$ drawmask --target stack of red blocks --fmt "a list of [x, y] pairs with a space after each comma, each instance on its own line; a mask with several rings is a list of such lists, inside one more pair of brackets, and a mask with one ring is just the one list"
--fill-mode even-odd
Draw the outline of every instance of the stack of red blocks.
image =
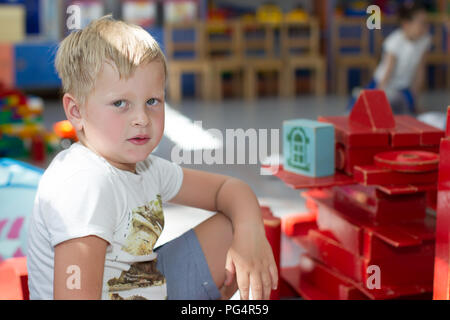
[[333, 177], [309, 178], [284, 171], [282, 167], [277, 167], [274, 174], [295, 189], [312, 188], [303, 194], [311, 212], [307, 215], [291, 216], [283, 220], [283, 232], [307, 250], [298, 266], [282, 269], [282, 279], [301, 296], [307, 299], [368, 299], [431, 298], [433, 290], [433, 276], [435, 253], [435, 235], [436, 219], [431, 210], [436, 208], [436, 195], [439, 159], [439, 144], [444, 135], [443, 131], [420, 122], [409, 116], [394, 116], [384, 93], [378, 90], [369, 90], [362, 93], [349, 117], [322, 117], [318, 119], [335, 125], [336, 147], [336, 173]]

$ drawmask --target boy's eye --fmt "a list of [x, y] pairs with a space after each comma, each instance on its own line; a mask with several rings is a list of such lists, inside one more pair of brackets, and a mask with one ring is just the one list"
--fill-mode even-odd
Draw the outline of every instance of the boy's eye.
[[115, 107], [122, 108], [126, 106], [126, 102], [124, 100], [120, 100], [113, 103], [113, 104]]
[[148, 100], [147, 103], [152, 106], [157, 104], [159, 102], [156, 98], [152, 98]]

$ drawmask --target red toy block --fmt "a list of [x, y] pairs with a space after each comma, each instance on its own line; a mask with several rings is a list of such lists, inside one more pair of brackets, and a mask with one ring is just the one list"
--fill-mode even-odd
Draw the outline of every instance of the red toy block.
[[[320, 231], [330, 231], [345, 249], [356, 255], [361, 255], [368, 250], [365, 246], [372, 244], [364, 244], [363, 237], [366, 232], [370, 232], [375, 237], [389, 245], [395, 248], [405, 248], [419, 246], [425, 242], [434, 240], [434, 232], [435, 218], [427, 216], [425, 219], [391, 225], [378, 225], [341, 212], [335, 207], [335, 203], [331, 193], [328, 198], [315, 199], [319, 207], [317, 222]], [[371, 253], [375, 256], [378, 253]]]
[[[438, 183], [437, 210], [436, 243], [436, 250], [434, 276], [434, 284], [433, 299], [438, 300], [450, 300], [450, 214], [450, 138], [442, 139], [440, 150], [439, 180]], [[446, 125], [448, 129], [450, 125]]]
[[337, 213], [332, 209], [320, 203], [319, 206], [319, 211], [317, 219], [317, 223], [319, 230], [324, 231], [330, 231], [333, 235], [342, 245], [344, 247], [351, 252], [358, 255], [362, 253], [362, 242], [363, 230], [358, 226], [350, 222], [341, 215]]
[[399, 151], [393, 151], [385, 152], [375, 155], [374, 160], [375, 165], [378, 167], [389, 169], [396, 172], [417, 173], [423, 173], [437, 170], [439, 162], [439, 155], [436, 153], [418, 150], [403, 150]]
[[434, 184], [425, 184], [421, 185], [386, 185], [380, 186], [379, 184], [376, 188], [383, 192], [389, 195], [416, 194], [414, 193], [429, 192], [435, 190], [437, 186]]
[[32, 137], [31, 146], [31, 159], [36, 163], [41, 163], [45, 161], [46, 157], [46, 148], [44, 138], [40, 135], [36, 135]]
[[286, 171], [284, 169], [282, 165], [277, 166], [265, 166], [265, 168], [270, 169], [272, 173], [290, 187], [294, 189], [317, 188], [322, 188], [337, 185], [345, 185], [354, 183], [353, 177], [347, 175], [343, 173], [336, 172], [336, 174], [332, 176], [319, 178], [314, 178], [301, 175]]
[[28, 279], [28, 275], [26, 261], [26, 257], [21, 257], [17, 258], [11, 258], [4, 261], [0, 263], [0, 300], [29, 300]]
[[[395, 151], [410, 150], [406, 147], [399, 147], [395, 148], [387, 147], [366, 147], [356, 148], [352, 147], [348, 148], [341, 144], [336, 144], [336, 167], [338, 170], [342, 170], [349, 175], [354, 175], [354, 167], [357, 166], [374, 165], [374, 158], [377, 154], [388, 151]], [[435, 152], [439, 152], [437, 145], [435, 146], [417, 146], [413, 148], [422, 151]]]
[[374, 131], [370, 128], [357, 123], [352, 123], [348, 117], [344, 116], [333, 116], [327, 117], [319, 116], [318, 121], [330, 123], [334, 125], [335, 129], [335, 138], [337, 143], [341, 143], [349, 148], [354, 147], [361, 147], [365, 148], [376, 147], [389, 147], [390, 143], [390, 136], [388, 131], [382, 130]]
[[282, 217], [282, 230], [285, 235], [292, 237], [306, 235], [310, 229], [314, 229], [317, 228], [316, 219], [316, 213], [305, 212], [307, 213], [299, 213], [287, 215]]
[[419, 132], [420, 136], [420, 146], [434, 146], [439, 145], [441, 138], [443, 138], [446, 133], [442, 130], [434, 127], [417, 120], [413, 117], [406, 115], [396, 115], [395, 119], [397, 123], [402, 125], [407, 128]]
[[413, 173], [399, 172], [373, 165], [368, 165], [364, 166], [354, 166], [354, 178], [356, 182], [365, 185], [403, 185], [430, 184], [436, 185], [438, 174], [437, 170], [420, 173]]
[[411, 285], [411, 283], [428, 285], [431, 286], [432, 282], [434, 253], [433, 249], [419, 254], [406, 252], [398, 253], [387, 258], [375, 259], [367, 259], [362, 256], [355, 255], [348, 251], [337, 242], [330, 233], [311, 230], [308, 236], [308, 254], [320, 261], [329, 267], [338, 271], [343, 275], [365, 286], [370, 276], [369, 267], [373, 265], [378, 266], [380, 271], [380, 285], [383, 287]]
[[305, 271], [299, 266], [283, 268], [281, 274], [283, 280], [287, 283], [303, 298], [309, 300], [367, 300], [368, 298], [346, 279], [339, 274], [327, 268], [321, 263], [310, 258], [304, 255], [303, 259], [308, 259], [312, 266], [311, 270]]
[[381, 129], [390, 129], [395, 128], [396, 124], [394, 118], [390, 104], [384, 91], [382, 90], [363, 90], [355, 104], [349, 117], [350, 122], [357, 123], [369, 128], [374, 131]]
[[409, 195], [398, 195], [390, 196], [378, 191], [375, 187], [369, 186], [351, 185], [347, 186], [334, 187], [333, 190], [335, 206], [339, 211], [344, 212], [348, 215], [371, 222], [375, 222], [379, 224], [388, 224], [397, 223], [425, 218], [426, 212], [426, 197], [425, 193], [420, 193]]
[[395, 128], [389, 130], [391, 139], [390, 143], [392, 147], [415, 147], [421, 145], [421, 136], [419, 131], [412, 131], [411, 128], [407, 127], [400, 123], [397, 123]]

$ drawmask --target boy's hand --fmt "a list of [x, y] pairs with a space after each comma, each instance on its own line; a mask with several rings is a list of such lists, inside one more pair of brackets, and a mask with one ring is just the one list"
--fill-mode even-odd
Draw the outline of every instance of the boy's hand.
[[272, 250], [263, 230], [257, 226], [235, 230], [232, 244], [227, 254], [226, 265], [226, 276], [225, 285], [229, 285], [232, 281], [235, 274], [240, 293], [241, 300], [249, 300], [249, 291], [250, 287], [254, 299], [258, 300], [263, 299], [269, 299], [271, 291], [276, 289], [278, 284], [278, 273]]

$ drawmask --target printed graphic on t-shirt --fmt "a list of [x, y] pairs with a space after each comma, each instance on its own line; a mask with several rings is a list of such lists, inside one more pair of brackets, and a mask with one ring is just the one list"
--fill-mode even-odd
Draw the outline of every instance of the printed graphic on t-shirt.
[[[148, 204], [139, 207], [132, 210], [129, 226], [129, 232], [122, 250], [134, 256], [152, 255], [153, 248], [163, 229], [164, 223], [161, 195], [159, 193], [154, 200], [150, 201]], [[111, 299], [116, 300], [141, 300], [146, 298], [139, 294], [130, 296], [126, 298], [122, 297], [118, 292], [136, 289], [143, 289], [155, 286], [160, 286], [165, 284], [165, 277], [157, 270], [156, 265], [157, 259], [153, 260], [133, 263], [127, 271], [122, 271], [119, 277], [112, 278], [107, 281]]]
[[162, 231], [164, 224], [161, 196], [158, 194], [156, 199], [145, 205], [132, 210], [131, 230], [126, 240], [126, 245], [121, 249], [131, 254], [138, 256], [151, 254], [154, 246]]

